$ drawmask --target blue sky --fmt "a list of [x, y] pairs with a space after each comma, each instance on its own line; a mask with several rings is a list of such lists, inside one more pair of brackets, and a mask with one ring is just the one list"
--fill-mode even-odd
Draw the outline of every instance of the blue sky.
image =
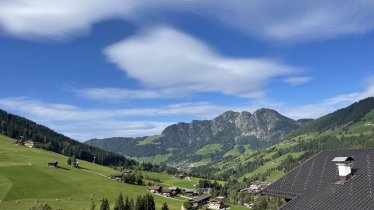
[[0, 71], [1, 77], [0, 108], [36, 121], [77, 140], [118, 136], [140, 136], [158, 134], [167, 126], [176, 122], [198, 119], [211, 119], [228, 110], [252, 112], [263, 107], [274, 109], [291, 118], [316, 118], [361, 99], [374, 95], [374, 3], [365, 0], [351, 1], [304, 1], [288, 0], [280, 1], [256, 0], [252, 1], [240, 0], [205, 1], [191, 0], [174, 1], [170, 0], [151, 1], [147, 0], [78, 0], [2, 0], [0, 4]]

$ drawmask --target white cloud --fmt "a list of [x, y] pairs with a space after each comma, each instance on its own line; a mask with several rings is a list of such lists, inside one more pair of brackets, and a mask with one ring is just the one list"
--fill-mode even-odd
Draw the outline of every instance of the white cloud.
[[[45, 125], [55, 130], [78, 140], [86, 140], [92, 138], [101, 138], [117, 136], [142, 136], [147, 135], [160, 134], [165, 127], [174, 123], [176, 118], [181, 117], [184, 119], [211, 119], [228, 110], [253, 112], [260, 108], [271, 108], [286, 116], [296, 119], [305, 118], [316, 118], [349, 105], [357, 101], [374, 95], [374, 85], [370, 84], [364, 91], [338, 95], [315, 103], [296, 106], [290, 104], [279, 102], [266, 101], [262, 99], [254, 102], [248, 105], [236, 106], [225, 106], [213, 104], [208, 102], [172, 104], [154, 108], [90, 109], [64, 104], [59, 104], [47, 103], [22, 97], [16, 98], [6, 98], [0, 99], [0, 108], [20, 115]], [[162, 121], [158, 121], [152, 120], [154, 116], [161, 116], [170, 120]], [[143, 120], [137, 120], [139, 116]]]
[[[152, 98], [166, 96], [175, 96], [199, 92], [219, 92], [224, 94], [245, 97], [260, 97], [264, 95], [264, 88], [270, 78], [289, 74], [295, 71], [295, 68], [280, 63], [274, 60], [264, 59], [240, 59], [226, 58], [219, 55], [202, 43], [195, 39], [187, 35], [172, 29], [164, 27], [145, 32], [139, 35], [114, 44], [106, 48], [104, 52], [110, 61], [116, 64], [125, 72], [128, 77], [135, 79], [141, 83], [148, 91], [137, 92], [126, 90], [118, 91], [120, 96], [138, 97], [136, 94], [140, 93], [139, 98], [145, 97]], [[108, 92], [108, 89], [100, 90], [96, 89], [83, 95], [94, 98]], [[158, 95], [154, 90], [160, 91]]]
[[[55, 130], [78, 140], [86, 140], [92, 138], [101, 138], [117, 136], [143, 136], [147, 135], [160, 134], [165, 127], [175, 122], [173, 120], [165, 121], [154, 121], [151, 117], [158, 116], [193, 116], [197, 118], [201, 118], [208, 119], [213, 117], [217, 113], [221, 113], [225, 111], [226, 107], [217, 106], [207, 103], [193, 103], [175, 104], [153, 108], [114, 109], [92, 109], [74, 106], [66, 104], [61, 104], [47, 103], [22, 97], [16, 97], [14, 98], [4, 98], [0, 99], [0, 108], [20, 115], [45, 125]], [[145, 120], [136, 120], [138, 116]]]
[[126, 10], [131, 9], [130, 7], [124, 5], [122, 0], [110, 0], [106, 1], [94, 0], [81, 0], [77, 1], [73, 0], [56, 0], [52, 1], [44, 0], [4, 0], [0, 2], [0, 23], [5, 31], [9, 34], [31, 39], [36, 38], [65, 39], [78, 34], [84, 33], [90, 30], [92, 25], [93, 24], [103, 20], [118, 17]]
[[347, 106], [353, 103], [366, 98], [374, 96], [374, 84], [369, 84], [364, 91], [344, 94], [338, 95], [321, 101], [316, 103], [308, 104], [299, 106], [281, 107], [278, 110], [288, 116], [295, 119], [306, 118], [317, 118], [323, 115], [327, 114], [336, 110]]
[[178, 97], [177, 90], [170, 89], [152, 90], [135, 90], [116, 88], [85, 88], [81, 89], [75, 89], [73, 90], [78, 96], [92, 100], [102, 101], [109, 102], [116, 102], [125, 101], [131, 99], [152, 99], [173, 98]]
[[162, 22], [167, 17], [177, 13], [198, 15], [224, 24], [229, 28], [241, 31], [250, 35], [272, 40], [291, 41], [300, 41], [333, 38], [337, 36], [366, 33], [374, 29], [374, 2], [369, 0], [333, 0], [329, 1], [317, 0], [313, 1], [293, 0], [276, 1], [264, 0], [222, 0], [219, 4], [214, 0], [201, 1], [197, 0], [161, 0], [157, 1], [145, 0], [81, 0], [77, 1], [71, 0], [1, 0], [0, 5], [0, 24], [5, 32], [17, 36], [21, 36], [25, 38], [39, 38], [62, 39], [77, 35], [89, 31], [93, 24], [106, 20], [121, 18], [139, 23], [148, 23], [153, 21]]
[[291, 78], [287, 78], [283, 80], [283, 82], [288, 84], [296, 86], [296, 85], [300, 85], [308, 82], [313, 78], [309, 77], [289, 77]]

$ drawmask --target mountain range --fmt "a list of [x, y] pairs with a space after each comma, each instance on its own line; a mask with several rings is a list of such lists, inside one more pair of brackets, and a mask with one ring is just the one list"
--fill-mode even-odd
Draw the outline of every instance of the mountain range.
[[294, 120], [282, 115], [274, 110], [262, 108], [253, 113], [228, 111], [211, 120], [194, 120], [189, 123], [182, 122], [168, 126], [160, 135], [135, 138], [118, 137], [102, 139], [92, 139], [85, 142], [86, 144], [127, 156], [143, 161], [157, 163], [165, 163], [172, 164], [176, 166], [189, 166], [202, 167], [206, 166], [213, 167], [221, 162], [230, 162], [230, 158], [235, 158], [239, 157], [243, 160], [251, 156], [254, 152], [290, 139], [300, 138], [315, 137], [326, 135], [330, 135], [337, 136], [356, 132], [357, 126], [361, 129], [369, 129], [369, 134], [371, 132], [370, 127], [365, 127], [360, 120], [373, 110], [374, 106], [374, 98], [371, 97], [336, 111], [315, 120], [309, 119]]
[[[302, 126], [304, 122], [299, 122], [286, 117], [273, 110], [264, 108], [258, 110], [253, 113], [228, 111], [211, 120], [194, 120], [189, 123], [182, 122], [168, 126], [161, 134], [157, 136], [134, 138], [119, 137], [103, 139], [94, 139], [84, 142], [89, 145], [128, 156], [137, 158], [142, 157], [151, 157], [158, 155], [160, 161], [178, 163], [187, 161], [194, 162], [207, 158], [220, 159], [229, 151], [236, 147], [242, 148], [247, 147], [253, 150], [265, 147], [279, 142], [289, 134]], [[245, 152], [241, 148], [240, 151]]]

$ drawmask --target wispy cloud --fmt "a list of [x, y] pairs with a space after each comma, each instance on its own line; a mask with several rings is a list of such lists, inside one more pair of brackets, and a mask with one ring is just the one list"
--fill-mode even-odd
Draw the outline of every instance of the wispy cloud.
[[264, 96], [264, 88], [270, 78], [286, 75], [294, 72], [296, 68], [286, 65], [274, 60], [268, 59], [253, 59], [249, 58], [243, 59], [226, 58], [217, 54], [207, 46], [194, 38], [171, 28], [162, 27], [147, 31], [139, 35], [114, 44], [106, 48], [104, 52], [110, 62], [112, 62], [119, 66], [126, 74], [129, 77], [137, 80], [144, 86], [146, 90], [141, 92], [126, 90], [121, 90], [116, 94], [110, 94], [114, 89], [96, 89], [80, 93], [88, 97], [97, 98], [101, 96], [107, 97], [107, 96], [148, 98], [178, 96], [192, 93], [209, 92], [217, 92], [230, 95], [253, 98]]
[[177, 13], [197, 14], [204, 18], [208, 18], [223, 24], [232, 29], [241, 31], [250, 35], [265, 39], [287, 41], [303, 41], [333, 38], [337, 36], [366, 33], [374, 29], [374, 5], [372, 1], [362, 0], [350, 1], [352, 0], [337, 0], [327, 1], [317, 0], [313, 1], [287, 0], [281, 1], [259, 0], [224, 0], [217, 4], [215, 0], [202, 1], [198, 0], [182, 0], [178, 1], [168, 0], [151, 1], [147, 0], [82, 0], [78, 1], [70, 0], [2, 0], [0, 4], [0, 24], [6, 33], [25, 38], [37, 38], [64, 39], [87, 33], [91, 28], [93, 24], [106, 20], [123, 18], [140, 24], [154, 20], [161, 23], [164, 18], [158, 18], [157, 13], [162, 13], [163, 17]]
[[291, 78], [287, 78], [283, 80], [283, 82], [288, 84], [296, 86], [296, 85], [300, 85], [308, 82], [313, 78], [309, 77], [289, 77]]
[[[162, 116], [168, 118], [168, 116], [184, 116], [190, 119], [211, 119], [228, 110], [241, 111], [248, 111], [252, 112], [263, 107], [275, 109], [284, 115], [295, 119], [306, 118], [316, 118], [351, 104], [352, 103], [370, 96], [374, 96], [374, 85], [370, 84], [364, 91], [344, 94], [325, 99], [315, 103], [296, 106], [282, 102], [276, 102], [260, 100], [241, 106], [226, 106], [218, 105], [207, 102], [174, 104], [153, 108], [101, 109], [90, 109], [64, 104], [47, 103], [22, 97], [16, 98], [6, 98], [0, 99], [0, 106], [1, 108], [26, 117], [51, 128], [66, 135], [79, 140], [86, 140], [92, 138], [100, 138], [118, 136], [142, 136], [147, 135], [160, 134], [165, 127], [176, 122], [172, 121], [155, 121], [151, 119], [155, 116]], [[133, 120], [140, 116], [143, 120]]]
[[92, 100], [110, 102], [117, 102], [126, 101], [132, 99], [155, 99], [172, 98], [176, 98], [184, 96], [185, 91], [178, 92], [178, 90], [163, 88], [165, 89], [159, 89], [155, 90], [151, 89], [139, 89], [133, 90], [121, 88], [84, 88], [80, 89], [72, 89], [76, 94], [81, 97]]

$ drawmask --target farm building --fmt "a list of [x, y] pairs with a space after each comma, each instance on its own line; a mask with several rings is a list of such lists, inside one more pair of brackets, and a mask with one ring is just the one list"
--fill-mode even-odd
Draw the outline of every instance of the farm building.
[[150, 186], [148, 187], [148, 191], [152, 192], [153, 193], [161, 193], [162, 191], [162, 187], [160, 186], [155, 185], [157, 186]]
[[32, 141], [33, 140], [29, 140], [25, 142], [24, 145], [30, 148], [42, 148], [43, 145], [41, 143]]
[[225, 209], [224, 202], [223, 203], [223, 199], [224, 198], [218, 197], [214, 199], [213, 199], [208, 202], [208, 209]]
[[119, 172], [117, 173], [115, 173], [111, 175], [110, 174], [110, 178], [117, 181], [122, 181], [123, 177], [123, 173]]
[[205, 195], [204, 195], [192, 198], [191, 200], [190, 198], [190, 201], [194, 207], [197, 207], [207, 202], [208, 202], [211, 197], [211, 195], [207, 194]]
[[186, 176], [183, 174], [179, 174], [174, 176], [176, 177], [174, 178], [180, 179], [184, 179]]
[[185, 196], [189, 197], [193, 197], [198, 195], [198, 193], [191, 189], [183, 189], [182, 192]]
[[285, 198], [289, 202], [281, 209], [286, 210], [291, 210], [302, 209], [306, 210], [313, 209], [356, 209], [365, 210], [374, 209], [374, 185], [373, 181], [374, 167], [374, 149], [358, 149], [356, 150], [337, 150], [323, 151], [309, 159], [288, 173], [283, 177], [262, 190], [261, 194]]
[[167, 189], [162, 189], [162, 195], [166, 197], [171, 197], [174, 195], [172, 194], [173, 190]]
[[57, 167], [58, 166], [58, 162], [56, 161], [50, 161], [52, 162], [48, 162], [47, 165], [50, 167]]

